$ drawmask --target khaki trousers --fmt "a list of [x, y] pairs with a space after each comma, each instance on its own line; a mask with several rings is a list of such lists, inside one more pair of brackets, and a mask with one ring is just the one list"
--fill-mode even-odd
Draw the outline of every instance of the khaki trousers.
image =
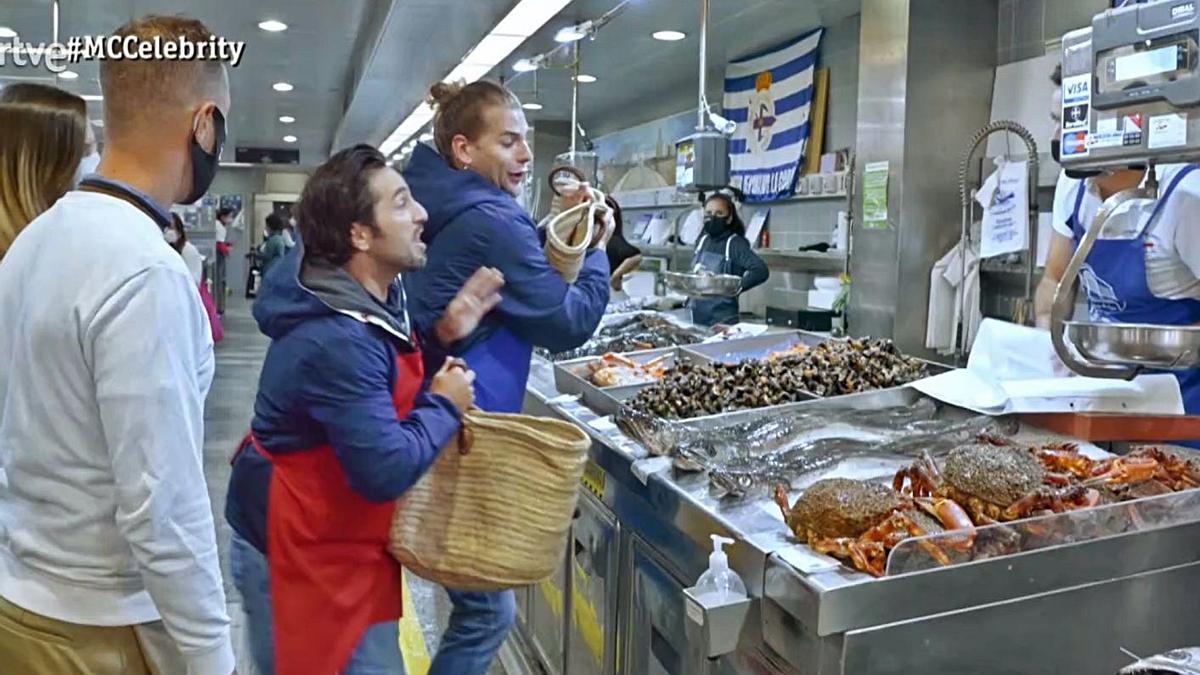
[[187, 667], [177, 648], [167, 634], [161, 621], [131, 626], [112, 627], [79, 625], [40, 616], [0, 598], [0, 671], [5, 675], [184, 675]]

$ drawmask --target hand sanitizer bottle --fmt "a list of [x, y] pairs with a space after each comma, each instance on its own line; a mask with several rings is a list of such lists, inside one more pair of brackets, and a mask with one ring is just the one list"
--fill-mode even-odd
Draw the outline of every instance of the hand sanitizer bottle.
[[710, 537], [713, 542], [713, 551], [709, 557], [709, 567], [698, 580], [693, 590], [694, 596], [706, 606], [712, 606], [746, 597], [746, 587], [739, 575], [729, 568], [728, 556], [722, 549], [722, 545], [730, 545], [735, 543], [733, 539], [714, 534]]

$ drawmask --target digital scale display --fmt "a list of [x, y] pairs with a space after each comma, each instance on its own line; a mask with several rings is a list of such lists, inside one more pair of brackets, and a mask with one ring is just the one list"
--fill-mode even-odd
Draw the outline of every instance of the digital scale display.
[[1152, 44], [1141, 43], [1114, 48], [1099, 55], [1097, 75], [1103, 74], [1098, 82], [1100, 93], [1126, 91], [1132, 87], [1161, 85], [1189, 75], [1194, 62], [1195, 38], [1190, 34], [1186, 36], [1178, 35], [1161, 39]]
[[1111, 61], [1115, 81], [1120, 82], [1144, 79], [1155, 75], [1159, 75], [1187, 68], [1187, 50], [1185, 44], [1174, 44], [1154, 49], [1117, 57]]

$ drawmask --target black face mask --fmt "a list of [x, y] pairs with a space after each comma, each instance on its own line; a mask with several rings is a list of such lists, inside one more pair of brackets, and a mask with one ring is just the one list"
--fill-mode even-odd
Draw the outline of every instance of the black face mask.
[[[1065, 173], [1068, 178], [1082, 180], [1099, 175], [1103, 172], [1097, 170], [1071, 169], [1064, 169]], [[1051, 154], [1056, 163], [1061, 163], [1061, 140], [1056, 138], [1051, 140], [1050, 144]]]
[[729, 223], [728, 219], [716, 216], [707, 216], [704, 220], [704, 233], [710, 237], [714, 237], [723, 233], [726, 229]]
[[215, 138], [213, 153], [206, 152], [196, 139], [194, 134], [190, 142], [190, 159], [192, 167], [192, 184], [190, 192], [181, 203], [186, 204], [192, 204], [201, 198], [208, 190], [215, 176], [218, 166], [222, 148], [226, 135], [225, 118], [219, 109], [215, 107], [212, 110]]

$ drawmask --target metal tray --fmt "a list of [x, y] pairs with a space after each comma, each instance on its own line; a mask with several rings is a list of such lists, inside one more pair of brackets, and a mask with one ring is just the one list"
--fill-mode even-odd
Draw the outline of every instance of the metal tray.
[[1096, 364], [1109, 365], [1127, 365], [1166, 370], [1182, 370], [1200, 366], [1200, 327], [1110, 323], [1065, 322], [1068, 340], [1083, 357]]
[[742, 281], [741, 277], [724, 274], [697, 274], [673, 272], [664, 273], [666, 284], [669, 289], [683, 294], [690, 297], [706, 298], [723, 297], [735, 297], [740, 289]]
[[772, 353], [784, 350], [797, 344], [804, 344], [811, 347], [833, 338], [802, 330], [793, 330], [780, 332], [769, 332], [758, 336], [681, 346], [683, 351], [694, 357], [692, 361], [699, 364], [718, 363], [737, 363], [746, 359], [767, 357]]
[[[603, 356], [588, 356], [554, 363], [554, 379], [557, 390], [562, 394], [580, 395], [585, 387], [599, 388], [588, 380], [589, 365], [600, 360]], [[654, 349], [620, 353], [619, 355], [638, 363], [645, 363], [666, 355], [667, 357], [663, 362], [665, 367], [669, 368], [679, 362], [679, 347], [665, 347]]]
[[[736, 363], [748, 358], [764, 358], [773, 352], [782, 350], [799, 343], [814, 346], [831, 338], [813, 332], [797, 330], [765, 334], [753, 337], [703, 344], [679, 346], [676, 363], [688, 362], [699, 365], [714, 363]], [[730, 417], [745, 414], [772, 414], [785, 411], [813, 400], [839, 400], [884, 392], [916, 391], [907, 389], [907, 385], [824, 398], [808, 391], [800, 392], [804, 400], [757, 408], [743, 409], [679, 420], [680, 423], [717, 424], [727, 422]], [[582, 388], [579, 392], [585, 405], [601, 416], [615, 414], [623, 403], [654, 382], [600, 389], [581, 378]], [[916, 359], [925, 364], [930, 376], [953, 370], [949, 366], [924, 359]], [[647, 354], [661, 354], [661, 349], [641, 352]], [[593, 360], [589, 358], [574, 362]]]

